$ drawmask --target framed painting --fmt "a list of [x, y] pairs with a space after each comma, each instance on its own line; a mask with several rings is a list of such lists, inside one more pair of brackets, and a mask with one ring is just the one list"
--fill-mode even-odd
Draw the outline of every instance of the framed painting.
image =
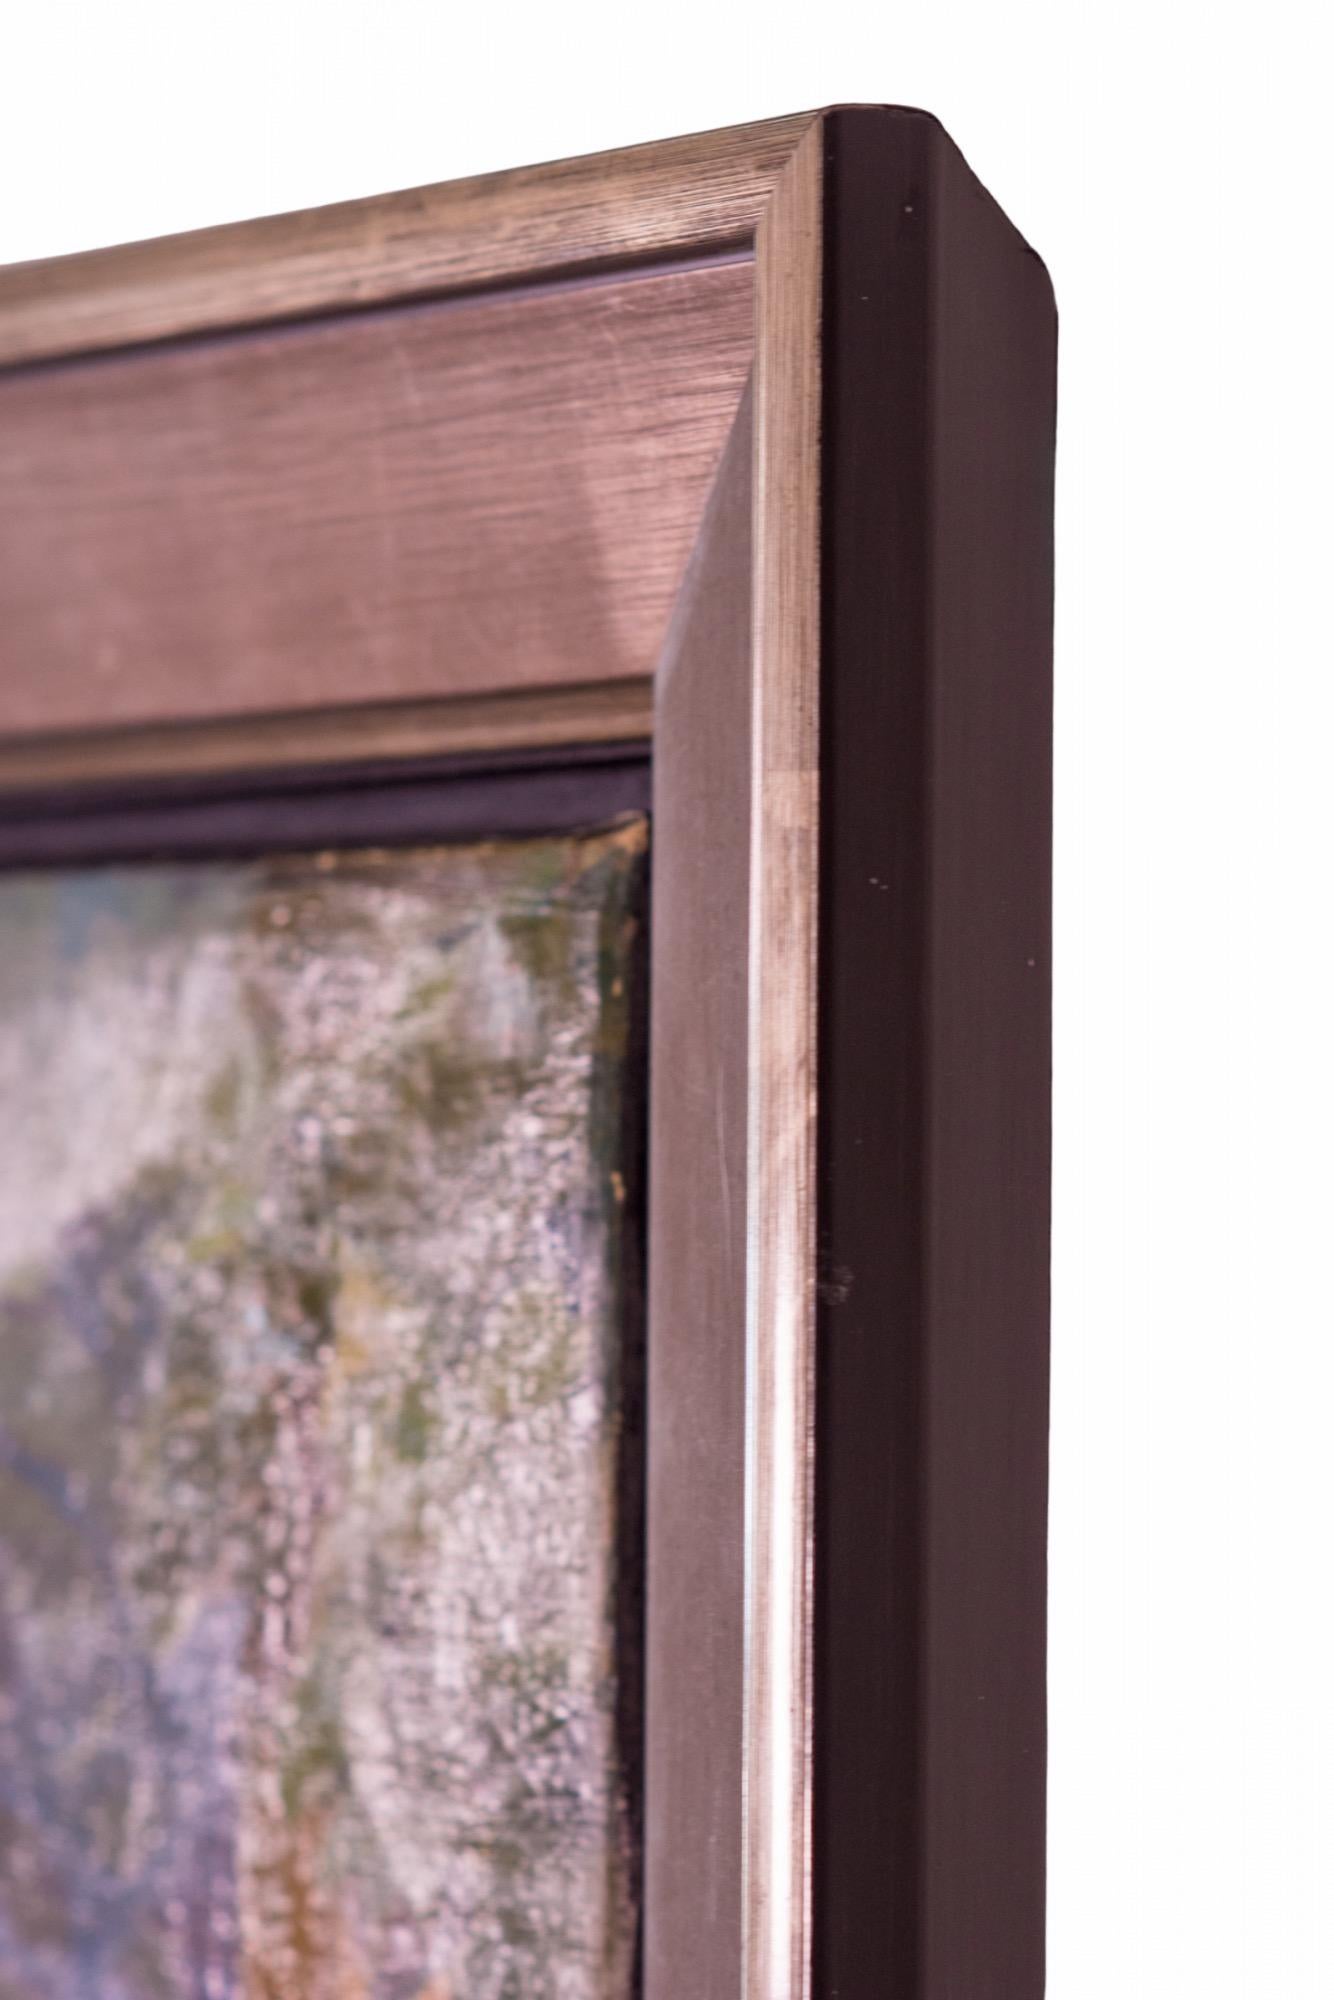
[[906, 109], [846, 108], [0, 272], [0, 1381], [0, 1995], [33, 2000], [630, 2000], [1041, 1994], [1043, 1973], [1051, 560], [1055, 315], [1046, 273], [931, 117]]

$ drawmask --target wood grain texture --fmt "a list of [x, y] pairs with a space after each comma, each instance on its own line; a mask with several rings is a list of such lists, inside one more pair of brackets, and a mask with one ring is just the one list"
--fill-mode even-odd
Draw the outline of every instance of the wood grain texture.
[[644, 2000], [737, 2000], [741, 1980], [742, 1770], [745, 1568], [747, 1041], [751, 675], [751, 408], [746, 397], [730, 437], [659, 667], [654, 745], [654, 858], [650, 1016], [650, 1208], [647, 1711]]
[[755, 529], [749, 966], [747, 1536], [743, 1992], [746, 2000], [798, 2000], [809, 1992], [812, 1451], [816, 1234], [814, 1196], [818, 870], [818, 712], [820, 681], [820, 337], [822, 249], [822, 142], [818, 127], [801, 143], [762, 221], [757, 242]]
[[310, 711], [263, 712], [225, 719], [0, 738], [0, 798], [71, 784], [115, 785], [131, 780], [205, 780], [231, 773], [256, 774], [359, 762], [394, 766], [427, 758], [580, 748], [587, 745], [647, 741], [652, 731], [653, 681], [648, 678], [418, 702], [371, 703]]
[[648, 676], [752, 354], [752, 268], [740, 262], [551, 288], [530, 295], [428, 305], [27, 370], [0, 377], [0, 731], [11, 736], [447, 696], [477, 696]]
[[0, 270], [0, 365], [198, 333], [586, 271], [633, 260], [700, 254], [747, 244], [786, 162], [815, 114], [801, 115], [418, 189]]

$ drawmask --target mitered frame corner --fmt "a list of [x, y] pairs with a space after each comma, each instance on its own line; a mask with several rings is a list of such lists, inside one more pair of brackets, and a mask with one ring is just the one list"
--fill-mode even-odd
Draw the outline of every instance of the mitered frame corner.
[[[461, 760], [472, 770], [530, 758], [554, 770], [650, 741], [654, 795], [650, 1272], [649, 1673], [645, 1993], [726, 2000], [966, 1990], [1032, 2000], [1041, 1992], [1049, 969], [1051, 485], [1055, 318], [1045, 273], [927, 115], [851, 107], [0, 273], [0, 395], [22, 396], [30, 450], [6, 498], [41, 510], [49, 570], [9, 577], [9, 717], [0, 712], [0, 783], [11, 820], [97, 789], [190, 797]], [[159, 477], [143, 412], [222, 399], [247, 412], [215, 516], [184, 472], [185, 554], [200, 605], [222, 602], [212, 542], [230, 535], [228, 576], [270, 576], [264, 482], [321, 437], [335, 384], [367, 413], [338, 451], [375, 466], [385, 409], [410, 446], [389, 464], [393, 551], [448, 509], [465, 558], [417, 624], [418, 580], [318, 518], [292, 550], [319, 608], [345, 588], [401, 631], [358, 636], [345, 606], [301, 666], [291, 597], [270, 590], [232, 641], [268, 664], [221, 693], [202, 618], [168, 569], [141, 568], [115, 520], [139, 452], [141, 506]], [[59, 703], [38, 684], [71, 627], [64, 550], [70, 469], [44, 484], [44, 450], [74, 395], [87, 426], [106, 508]], [[628, 327], [617, 403], [588, 449], [594, 353]], [[390, 382], [405, 364], [438, 417], [419, 456]], [[542, 369], [555, 419], [534, 453], [519, 383]], [[315, 414], [301, 433], [264, 430], [285, 380]], [[477, 494], [504, 531], [471, 562], [468, 525]], [[450, 405], [446, 353], [469, 371], [469, 405]], [[532, 632], [546, 648], [540, 675], [520, 673]], [[359, 538], [387, 525], [360, 495]], [[517, 589], [501, 556], [529, 551]], [[134, 704], [160, 663], [152, 712]], [[445, 440], [464, 439], [451, 489]]]

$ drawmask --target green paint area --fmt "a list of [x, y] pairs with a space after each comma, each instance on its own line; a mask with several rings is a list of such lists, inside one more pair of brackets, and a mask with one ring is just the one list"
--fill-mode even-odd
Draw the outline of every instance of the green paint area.
[[626, 1339], [637, 1308], [625, 1237], [626, 1138], [643, 1084], [633, 1053], [646, 826], [635, 820], [600, 834], [521, 843], [11, 876], [0, 886], [0, 1708], [0, 1996], [70, 2000], [626, 2000], [633, 1981], [636, 1869], [623, 1589], [637, 1526], [621, 1518], [625, 1410], [639, 1405]]

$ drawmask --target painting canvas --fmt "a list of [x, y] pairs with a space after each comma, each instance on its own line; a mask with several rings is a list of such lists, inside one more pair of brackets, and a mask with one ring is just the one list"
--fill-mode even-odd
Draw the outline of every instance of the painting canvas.
[[639, 1005], [646, 825], [633, 819], [597, 833], [527, 841], [18, 873], [0, 884], [0, 2000], [618, 2000], [632, 1990], [636, 1944], [640, 1411], [638, 1223]]

